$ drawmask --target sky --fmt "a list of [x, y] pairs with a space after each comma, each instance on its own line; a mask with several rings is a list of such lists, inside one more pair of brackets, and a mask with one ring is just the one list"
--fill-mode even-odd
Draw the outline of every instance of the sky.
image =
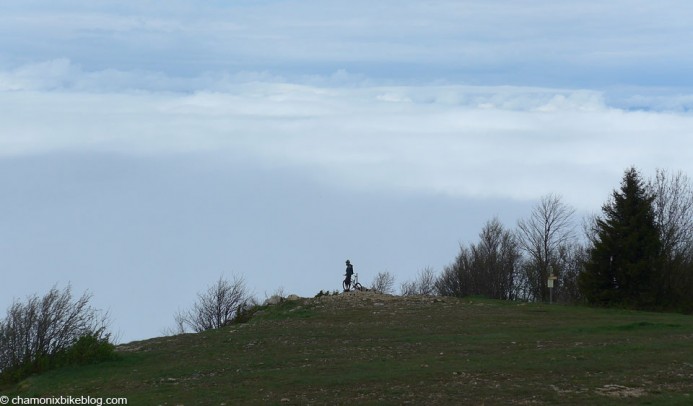
[[198, 293], [221, 277], [243, 276], [251, 293], [261, 301], [280, 290], [305, 296], [339, 288], [347, 258], [366, 286], [378, 272], [392, 272], [398, 286], [428, 267], [438, 272], [453, 261], [461, 246], [475, 241], [484, 223], [496, 216], [509, 229], [529, 214], [540, 197], [555, 192], [581, 216], [598, 212], [629, 166], [636, 166], [646, 178], [659, 168], [693, 174], [693, 100], [692, 3], [680, 1], [611, 1], [479, 0], [457, 1], [174, 0], [162, 1], [6, 0], [0, 3], [0, 192], [0, 313], [15, 300], [70, 285], [76, 295], [89, 290], [94, 307], [110, 312], [112, 331], [124, 342], [157, 336], [173, 325], [173, 313], [191, 307]]

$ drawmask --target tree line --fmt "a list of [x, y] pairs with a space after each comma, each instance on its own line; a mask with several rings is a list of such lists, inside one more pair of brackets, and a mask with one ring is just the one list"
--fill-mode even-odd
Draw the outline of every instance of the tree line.
[[[457, 258], [435, 278], [423, 271], [415, 281], [403, 284], [402, 294], [421, 291], [421, 284], [433, 285], [435, 294], [453, 296], [481, 295], [497, 299], [548, 302], [550, 293], [557, 302], [626, 307], [635, 309], [693, 311], [693, 226], [693, 190], [690, 179], [682, 172], [673, 174], [658, 169], [653, 179], [645, 180], [634, 167], [625, 171], [620, 185], [603, 205], [600, 214], [585, 217], [580, 231], [575, 218], [575, 209], [566, 204], [559, 195], [551, 194], [542, 197], [527, 218], [519, 220], [514, 229], [505, 227], [497, 218], [490, 219], [482, 228], [477, 242], [461, 246]], [[550, 275], [556, 276], [553, 291], [549, 292], [548, 281]]]

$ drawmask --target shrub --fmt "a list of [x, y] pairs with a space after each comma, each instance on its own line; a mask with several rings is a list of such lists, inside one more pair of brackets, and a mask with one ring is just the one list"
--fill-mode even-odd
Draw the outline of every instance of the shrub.
[[209, 287], [206, 292], [198, 294], [198, 301], [186, 312], [178, 312], [174, 317], [177, 326], [175, 332], [184, 333], [190, 329], [195, 332], [200, 332], [220, 328], [233, 323], [237, 317], [239, 309], [242, 313], [244, 308], [252, 300], [249, 295], [243, 278], [236, 276], [230, 281], [220, 277], [217, 282]]
[[39, 373], [48, 369], [78, 361], [89, 362], [114, 355], [113, 346], [109, 343], [110, 335], [107, 331], [107, 316], [89, 306], [90, 295], [86, 293], [74, 301], [69, 286], [61, 291], [54, 287], [43, 297], [31, 296], [24, 302], [14, 302], [8, 310], [6, 318], [0, 322], [0, 382], [16, 382], [34, 373]]
[[394, 290], [395, 277], [389, 272], [381, 272], [376, 275], [373, 281], [372, 286], [372, 290], [380, 293], [389, 294], [393, 294]]
[[86, 335], [79, 338], [76, 342], [57, 358], [58, 363], [54, 366], [75, 365], [82, 365], [114, 360], [118, 358], [115, 352], [115, 346], [107, 340], [91, 335]]
[[436, 278], [435, 272], [431, 267], [427, 267], [419, 271], [416, 280], [403, 282], [400, 286], [400, 292], [402, 296], [415, 296], [413, 295], [431, 296], [437, 293], [435, 288]]

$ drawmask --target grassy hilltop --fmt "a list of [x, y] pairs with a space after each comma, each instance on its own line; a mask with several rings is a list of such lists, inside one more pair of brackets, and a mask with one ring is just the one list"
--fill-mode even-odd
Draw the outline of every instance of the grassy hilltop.
[[95, 365], [60, 369], [29, 379], [3, 394], [27, 396], [63, 395], [113, 397], [128, 397], [130, 405], [332, 404], [591, 404], [693, 404], [693, 320], [692, 316], [470, 299], [418, 297], [396, 297], [362, 292], [284, 302], [258, 312], [250, 322], [200, 334], [189, 334], [130, 343], [119, 347], [120, 360]]

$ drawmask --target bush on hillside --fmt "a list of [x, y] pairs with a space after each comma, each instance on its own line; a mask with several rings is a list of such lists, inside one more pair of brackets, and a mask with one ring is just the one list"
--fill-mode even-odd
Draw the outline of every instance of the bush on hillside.
[[[248, 292], [245, 281], [242, 277], [234, 276], [231, 282], [221, 277], [204, 292], [198, 294], [198, 300], [189, 311], [177, 313], [174, 317], [176, 324], [176, 329], [173, 333], [184, 333], [190, 330], [197, 332], [220, 328], [233, 323], [239, 315], [239, 310], [242, 314], [248, 306], [254, 303]], [[241, 320], [245, 316], [241, 314]]]
[[89, 304], [91, 297], [87, 292], [77, 299], [73, 300], [70, 286], [60, 291], [55, 287], [41, 298], [36, 295], [28, 297], [26, 302], [16, 302], [11, 305], [4, 320], [0, 321], [0, 382], [16, 382], [34, 373], [39, 373], [49, 369], [65, 365], [95, 362], [107, 359], [112, 359], [115, 355], [113, 346], [110, 342], [111, 335], [107, 330], [108, 319], [106, 315], [92, 308]]
[[394, 291], [395, 277], [389, 272], [381, 272], [377, 274], [372, 283], [372, 290], [381, 293], [388, 294], [392, 294]]

